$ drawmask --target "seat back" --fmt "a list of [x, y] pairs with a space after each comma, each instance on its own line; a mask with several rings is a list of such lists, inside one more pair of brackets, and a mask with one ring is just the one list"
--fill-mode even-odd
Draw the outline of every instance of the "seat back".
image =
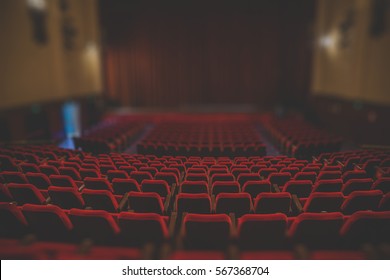
[[323, 212], [340, 212], [340, 209], [342, 204], [344, 200], [344, 195], [340, 192], [313, 192], [309, 197], [306, 202], [303, 208], [304, 213], [305, 212], [314, 212], [318, 213]]
[[104, 210], [110, 212], [117, 212], [119, 207], [117, 202], [114, 196], [110, 191], [106, 190], [98, 190], [84, 189], [82, 192], [82, 196], [84, 200], [87, 207], [90, 207], [95, 210]]
[[215, 213], [223, 213], [227, 214], [234, 213], [236, 217], [240, 217], [245, 214], [249, 214], [252, 209], [251, 204], [251, 197], [249, 193], [221, 193], [217, 195], [216, 200]]
[[347, 215], [351, 215], [355, 212], [363, 210], [371, 210], [376, 211], [383, 196], [383, 193], [379, 190], [372, 190], [370, 191], [355, 191], [350, 194], [345, 200], [341, 207], [341, 212]]
[[43, 196], [35, 186], [31, 184], [23, 184], [11, 183], [7, 185], [8, 190], [12, 196], [14, 200], [19, 204], [17, 205], [22, 205], [27, 203], [36, 204], [44, 204], [46, 200]]
[[70, 234], [73, 228], [73, 226], [70, 220], [63, 210], [57, 206], [53, 205], [38, 205], [26, 204], [22, 207], [22, 211], [27, 220], [30, 227], [40, 240], [57, 241], [61, 241], [70, 240], [71, 237]]
[[211, 200], [210, 196], [206, 193], [195, 193], [197, 194], [189, 193], [179, 193], [176, 197], [176, 210], [178, 213], [182, 213], [186, 212], [191, 213], [211, 213]]
[[188, 214], [183, 218], [182, 229], [182, 233], [184, 237], [184, 244], [185, 248], [192, 249], [222, 249], [226, 248], [230, 238], [232, 224], [230, 219], [228, 215], [224, 214]]
[[147, 243], [161, 244], [161, 243], [169, 238], [167, 226], [164, 220], [160, 215], [153, 213], [137, 213], [121, 212], [118, 217], [118, 224], [121, 230], [121, 236], [123, 241], [127, 244], [135, 246], [141, 246]]
[[261, 193], [256, 196], [254, 203], [254, 209], [255, 213], [269, 214], [274, 213], [283, 213], [287, 214], [290, 212], [291, 204], [291, 200], [292, 198], [290, 193], [286, 192], [282, 192], [278, 193]]
[[69, 187], [59, 187], [51, 186], [48, 190], [49, 197], [51, 198], [51, 203], [56, 205], [63, 209], [69, 209], [76, 208], [81, 209], [85, 207], [85, 203], [81, 195], [78, 191], [73, 188]]
[[238, 242], [240, 249], [245, 250], [268, 249], [274, 249], [283, 248], [286, 241], [287, 221], [287, 217], [285, 214], [277, 213], [275, 214], [247, 214], [238, 219]]
[[156, 193], [131, 192], [130, 191], [128, 199], [130, 206], [130, 208], [135, 211], [133, 212], [140, 213], [152, 213], [163, 214], [164, 212], [164, 208], [162, 200], [160, 196]]

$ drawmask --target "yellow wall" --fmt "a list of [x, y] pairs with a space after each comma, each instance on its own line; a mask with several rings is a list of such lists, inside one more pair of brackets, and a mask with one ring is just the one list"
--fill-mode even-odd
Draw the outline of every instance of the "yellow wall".
[[[316, 30], [316, 47], [314, 53], [313, 68], [312, 91], [314, 95], [329, 95], [348, 100], [357, 100], [377, 104], [390, 105], [390, 35], [390, 8], [387, 9], [385, 34], [377, 38], [370, 36], [370, 28], [372, 12], [373, 0], [318, 0]], [[345, 20], [349, 10], [355, 11], [353, 24], [347, 33], [349, 44], [346, 48], [340, 47], [341, 34], [339, 26]]]
[[[59, 0], [45, 0], [46, 6], [47, 18], [46, 22], [48, 38], [48, 42], [42, 45], [34, 41], [31, 20], [26, 0], [0, 0], [0, 108], [8, 108], [37, 102], [71, 98], [100, 93], [102, 88], [100, 49], [100, 38], [98, 30], [98, 13], [97, 0], [69, 0], [69, 10], [64, 13], [60, 9]], [[73, 50], [66, 50], [63, 45], [63, 36], [61, 32], [62, 21], [64, 17], [70, 18], [77, 32]]]

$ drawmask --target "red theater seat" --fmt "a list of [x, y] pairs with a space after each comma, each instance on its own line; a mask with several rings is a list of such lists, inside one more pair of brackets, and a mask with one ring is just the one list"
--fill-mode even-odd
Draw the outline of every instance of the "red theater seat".
[[41, 190], [47, 190], [51, 183], [50, 179], [47, 176], [47, 175], [40, 173], [28, 173], [27, 172], [26, 177], [29, 183], [34, 185], [36, 187]]
[[130, 207], [134, 212], [139, 213], [151, 213], [164, 214], [165, 212], [165, 208], [161, 196], [156, 193], [131, 192], [130, 191], [128, 198], [128, 200]]
[[271, 183], [267, 180], [260, 180], [258, 181], [247, 181], [242, 188], [242, 192], [246, 192], [250, 194], [253, 199], [254, 199], [258, 194], [263, 193], [271, 192]]
[[65, 187], [71, 187], [75, 189], [76, 190], [78, 190], [77, 184], [74, 181], [70, 176], [64, 175], [50, 175], [49, 177], [52, 186]]
[[377, 210], [382, 211], [390, 211], [390, 193], [388, 193], [384, 195], [379, 204], [378, 208], [380, 208]]
[[107, 190], [111, 192], [113, 192], [112, 186], [111, 185], [107, 179], [103, 178], [91, 178], [89, 177], [84, 180], [84, 184], [86, 189], [97, 190]]
[[118, 203], [115, 198], [111, 191], [105, 190], [100, 190], [84, 189], [82, 192], [82, 196], [85, 202], [85, 205], [95, 210], [105, 210], [109, 212], [116, 212], [120, 211]]
[[21, 237], [27, 233], [28, 225], [27, 221], [21, 211], [21, 209], [14, 204], [6, 202], [0, 202], [0, 236], [4, 238], [17, 238]]
[[236, 193], [240, 192], [240, 187], [238, 182], [234, 181], [217, 181], [213, 183], [211, 191], [212, 191], [212, 194], [217, 195], [221, 193]]
[[323, 249], [336, 248], [340, 243], [340, 237], [339, 232], [343, 224], [343, 215], [340, 213], [334, 212], [336, 213], [303, 213], [296, 217], [288, 231], [288, 235], [293, 242], [298, 243], [302, 243], [310, 248]]
[[129, 192], [140, 192], [140, 188], [138, 183], [136, 180], [132, 179], [126, 179], [115, 178], [112, 182], [112, 187], [115, 195], [122, 195], [122, 196]]
[[355, 191], [350, 194], [345, 200], [341, 207], [341, 212], [347, 215], [351, 215], [355, 212], [365, 210], [371, 210], [376, 211], [382, 198], [383, 194], [380, 190], [372, 190], [370, 191]]
[[225, 249], [231, 237], [232, 224], [228, 215], [224, 214], [187, 214], [184, 218], [182, 224], [182, 230], [181, 232], [183, 240], [183, 244], [186, 249]]
[[167, 182], [163, 180], [148, 180], [146, 179], [142, 181], [141, 188], [142, 192], [153, 192], [158, 194], [162, 197], [167, 197], [171, 192], [170, 188]]
[[310, 180], [291, 180], [286, 183], [283, 188], [282, 192], [287, 192], [293, 195], [297, 195], [298, 198], [304, 198], [309, 196], [312, 191], [313, 188], [312, 183]]
[[71, 233], [73, 226], [67, 215], [66, 215], [62, 209], [57, 206], [53, 205], [37, 205], [25, 204], [22, 208], [23, 213], [26, 218], [28, 222], [29, 226], [37, 237], [42, 240], [59, 241], [70, 241], [72, 237], [71, 238]]
[[234, 213], [236, 217], [240, 217], [245, 214], [249, 214], [252, 210], [252, 203], [250, 194], [246, 193], [221, 193], [216, 196], [215, 209], [215, 213], [222, 213], [227, 214]]
[[341, 229], [340, 233], [343, 238], [343, 242], [347, 247], [354, 248], [358, 248], [365, 243], [379, 244], [384, 242], [387, 243], [389, 242], [390, 230], [390, 211], [379, 212], [367, 211], [358, 211], [351, 215], [344, 224]]
[[340, 192], [343, 186], [343, 183], [341, 179], [328, 179], [324, 180], [317, 180], [317, 181], [314, 186], [313, 191], [314, 192]]
[[20, 172], [12, 171], [5, 171], [1, 173], [1, 174], [6, 184], [7, 183], [13, 183], [24, 184], [28, 183], [28, 182], [24, 174]]
[[372, 186], [372, 189], [376, 190], [380, 190], [385, 194], [390, 192], [390, 178], [389, 178], [383, 177], [385, 178], [381, 178], [377, 180], [376, 180]]
[[74, 232], [76, 237], [80, 240], [87, 238], [92, 240], [98, 244], [115, 244], [117, 240], [116, 240], [120, 232], [120, 228], [119, 227], [112, 216], [107, 212], [103, 210], [89, 210], [71, 209], [69, 213], [69, 217], [74, 227]]
[[81, 209], [85, 207], [85, 203], [82, 197], [80, 192], [79, 192], [73, 188], [69, 187], [58, 187], [52, 186], [48, 188], [48, 193], [51, 200], [50, 203], [54, 204], [58, 206], [63, 209], [68, 209], [77, 208]]
[[282, 213], [289, 214], [291, 207], [291, 200], [292, 198], [290, 193], [286, 192], [281, 192], [279, 193], [262, 193], [258, 194], [254, 201], [254, 209], [255, 213], [269, 214], [274, 213]]
[[287, 217], [285, 214], [278, 213], [274, 214], [247, 214], [238, 219], [237, 234], [238, 232], [238, 245], [241, 250], [275, 249], [282, 248], [286, 245]]
[[181, 183], [180, 190], [181, 193], [207, 193], [209, 192], [207, 183], [203, 181], [185, 181]]
[[168, 240], [169, 236], [167, 226], [162, 216], [154, 213], [137, 213], [121, 212], [118, 217], [118, 223], [121, 230], [121, 240], [126, 244], [133, 246], [141, 246], [147, 243], [160, 244], [165, 241]]
[[348, 195], [352, 193], [354, 191], [363, 191], [370, 190], [372, 186], [373, 182], [372, 179], [349, 179], [348, 182], [344, 183], [343, 187], [342, 187], [341, 191], [344, 195]]
[[14, 200], [19, 204], [17, 205], [22, 205], [27, 203], [36, 204], [45, 204], [46, 200], [45, 198], [38, 189], [34, 185], [30, 184], [23, 184], [11, 183], [7, 185], [8, 190], [12, 196]]
[[209, 195], [205, 193], [195, 193], [197, 194], [189, 193], [179, 193], [176, 197], [176, 206], [175, 210], [179, 213], [186, 213], [184, 212], [193, 213], [198, 213], [202, 214], [211, 213], [212, 206], [211, 205], [211, 199]]
[[340, 208], [344, 200], [344, 195], [340, 192], [316, 192], [311, 194], [305, 203], [303, 209], [304, 212], [314, 212], [318, 213], [323, 212], [340, 212]]

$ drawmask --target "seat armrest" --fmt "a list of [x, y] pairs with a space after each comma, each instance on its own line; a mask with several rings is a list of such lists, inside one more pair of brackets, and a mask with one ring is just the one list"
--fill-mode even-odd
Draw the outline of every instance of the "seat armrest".
[[164, 208], [163, 210], [165, 214], [167, 214], [169, 209], [171, 197], [171, 194], [168, 194], [165, 199], [164, 204]]
[[119, 202], [118, 210], [120, 210], [117, 212], [120, 212], [124, 210], [125, 209], [126, 211], [128, 207], [125, 206], [128, 206], [128, 195], [129, 197], [128, 193], [126, 193], [121, 200], [120, 204]]
[[272, 184], [271, 188], [272, 192], [277, 193], [281, 192], [280, 191], [280, 190], [277, 184]]
[[297, 196], [297, 195], [293, 194], [295, 195], [292, 195], [292, 200], [293, 204], [292, 202], [293, 209], [292, 210], [298, 214], [303, 212], [303, 208]]
[[169, 229], [169, 234], [171, 237], [175, 236], [176, 229], [177, 225], [177, 212], [172, 212], [170, 218], [168, 229]]

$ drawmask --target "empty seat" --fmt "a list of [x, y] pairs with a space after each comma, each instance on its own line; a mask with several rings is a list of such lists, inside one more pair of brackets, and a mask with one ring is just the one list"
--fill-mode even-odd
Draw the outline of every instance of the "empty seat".
[[236, 193], [240, 192], [240, 187], [238, 182], [234, 181], [217, 181], [213, 183], [212, 188], [212, 194], [217, 195], [220, 193]]
[[154, 213], [137, 213], [121, 212], [118, 217], [118, 224], [121, 230], [121, 240], [127, 244], [133, 246], [141, 246], [147, 243], [160, 244], [165, 241], [168, 240], [169, 236], [167, 226], [162, 216]]
[[12, 197], [6, 186], [0, 183], [0, 202], [10, 202], [12, 201]]
[[246, 193], [221, 193], [217, 195], [215, 204], [215, 213], [223, 213], [227, 214], [234, 213], [236, 217], [241, 217], [242, 215], [250, 213], [252, 210], [251, 202], [251, 198], [250, 194]]
[[74, 227], [75, 236], [80, 240], [87, 238], [91, 239], [99, 244], [114, 244], [118, 241], [116, 239], [120, 232], [120, 228], [115, 221], [112, 215], [110, 215], [107, 211], [101, 210], [89, 210], [71, 209], [69, 213], [69, 217]]
[[211, 199], [209, 195], [205, 193], [179, 193], [176, 197], [176, 209], [175, 209], [178, 213], [182, 213], [186, 212], [191, 213], [211, 213]]
[[343, 187], [342, 187], [341, 191], [344, 195], [348, 195], [354, 191], [359, 191], [370, 190], [373, 182], [372, 179], [351, 179], [347, 181], [349, 182], [344, 183]]
[[141, 190], [144, 192], [154, 192], [159, 194], [159, 195], [163, 197], [167, 197], [171, 192], [170, 188], [167, 182], [163, 180], [150, 180], [144, 179], [141, 185]]
[[113, 192], [112, 186], [111, 185], [107, 179], [103, 178], [91, 178], [89, 177], [84, 180], [85, 187], [86, 189], [97, 190], [107, 190], [111, 192]]
[[6, 184], [7, 183], [16, 183], [23, 184], [28, 183], [28, 182], [24, 174], [20, 172], [12, 171], [5, 171], [1, 173], [1, 174]]
[[332, 180], [341, 179], [341, 171], [321, 171], [318, 176], [317, 180]]
[[267, 180], [261, 180], [257, 181], [248, 181], [244, 184], [242, 188], [242, 192], [246, 192], [250, 194], [252, 198], [254, 198], [260, 193], [267, 192], [271, 192], [271, 183]]
[[283, 188], [283, 192], [288, 192], [293, 195], [295, 195], [299, 198], [304, 198], [309, 196], [312, 191], [313, 185], [312, 187], [312, 182], [309, 180], [291, 180], [286, 183]]
[[0, 202], [0, 236], [4, 238], [4, 237], [9, 238], [17, 238], [22, 236], [27, 233], [27, 228], [28, 224], [20, 208], [14, 204], [6, 202]]
[[382, 198], [383, 194], [380, 190], [373, 190], [369, 191], [354, 191], [346, 198], [341, 207], [341, 212], [347, 215], [351, 215], [355, 212], [362, 210], [371, 210], [375, 211], [378, 209], [379, 203]]
[[345, 172], [342, 176], [342, 179], [344, 183], [348, 182], [351, 179], [364, 179], [368, 178], [367, 173], [363, 170], [351, 170], [353, 171], [349, 171]]
[[33, 163], [23, 163], [19, 164], [19, 166], [23, 173], [39, 173], [40, 171], [37, 165]]
[[270, 184], [275, 184], [279, 187], [283, 187], [291, 178], [291, 177], [290, 173], [285, 172], [283, 173], [278, 172], [280, 173], [274, 173], [269, 175], [268, 180], [272, 183]]
[[294, 180], [307, 180], [312, 182], [313, 183], [315, 182], [317, 178], [317, 174], [314, 172], [299, 172], [294, 176]]
[[185, 181], [193, 181], [198, 182], [198, 181], [202, 182], [206, 182], [207, 184], [208, 180], [208, 176], [204, 173], [200, 174], [201, 173], [189, 173], [191, 174], [187, 174], [185, 178]]
[[305, 203], [303, 209], [304, 212], [339, 212], [342, 204], [344, 200], [344, 195], [340, 192], [313, 192], [309, 197]]
[[138, 184], [141, 184], [144, 179], [153, 179], [152, 175], [148, 172], [144, 171], [134, 171], [130, 173], [130, 177], [138, 182]]
[[128, 179], [129, 177], [127, 173], [125, 171], [121, 170], [111, 170], [109, 171], [108, 171], [106, 175], [107, 175], [108, 180], [111, 182], [116, 178], [124, 179]]
[[253, 174], [243, 173], [238, 176], [237, 180], [242, 188], [245, 184], [246, 182], [251, 181], [260, 181], [261, 179], [260, 175], [258, 174]]
[[287, 218], [285, 214], [278, 213], [274, 214], [247, 214], [238, 219], [237, 234], [238, 232], [238, 244], [241, 250], [278, 249], [283, 248], [286, 244]]
[[7, 187], [14, 200], [19, 204], [17, 205], [22, 205], [27, 203], [34, 204], [45, 204], [46, 200], [42, 194], [40, 192], [34, 185], [30, 184], [23, 184], [11, 183], [7, 185]]
[[340, 192], [343, 186], [343, 183], [341, 179], [329, 179], [325, 180], [317, 180], [317, 181], [314, 186], [313, 191], [314, 192]]
[[22, 207], [23, 213], [30, 227], [37, 237], [42, 240], [59, 241], [67, 241], [71, 240], [71, 233], [73, 226], [67, 215], [66, 215], [62, 209], [57, 206], [53, 205], [37, 205], [27, 204]]
[[287, 214], [290, 212], [291, 204], [291, 200], [292, 198], [290, 193], [286, 192], [282, 192], [278, 193], [262, 193], [258, 194], [254, 201], [254, 212], [257, 213], [267, 214], [274, 213], [283, 213]]
[[85, 207], [85, 204], [83, 199], [81, 195], [78, 191], [73, 188], [69, 187], [58, 187], [52, 186], [48, 188], [48, 193], [50, 197], [51, 201], [50, 203], [57, 205], [61, 208], [64, 209], [68, 209], [77, 208], [81, 209]]
[[343, 237], [343, 241], [346, 246], [350, 248], [359, 248], [366, 243], [380, 244], [384, 242], [388, 243], [390, 234], [390, 211], [377, 212], [369, 211], [358, 211], [353, 214], [347, 219], [342, 228], [340, 232], [341, 236]]
[[206, 182], [202, 181], [185, 181], [181, 183], [180, 188], [180, 192], [183, 193], [208, 193], [208, 185]]
[[109, 212], [116, 212], [120, 210], [117, 202], [114, 196], [111, 191], [105, 190], [100, 190], [84, 189], [82, 192], [82, 196], [85, 202], [86, 206], [96, 210], [105, 210]]
[[40, 172], [46, 174], [47, 176], [54, 175], [59, 175], [59, 171], [58, 170], [55, 166], [47, 165], [40, 165], [39, 168]]
[[76, 184], [73, 179], [69, 176], [65, 175], [50, 175], [49, 177], [52, 186], [65, 187], [71, 187], [75, 189], [76, 190], [78, 190], [78, 188]]
[[48, 188], [51, 184], [50, 180], [47, 176], [46, 174], [38, 173], [27, 173], [26, 176], [28, 182], [36, 187], [41, 190], [47, 190]]
[[219, 182], [230, 182], [235, 181], [233, 174], [214, 174], [211, 178], [211, 182], [212, 184], [218, 181]]
[[178, 185], [179, 180], [177, 175], [175, 173], [171, 172], [157, 172], [155, 176], [155, 179], [158, 180], [162, 180], [166, 181], [171, 187], [174, 184]]
[[274, 173], [278, 173], [278, 169], [274, 168], [263, 168], [259, 171], [259, 175], [265, 179], [267, 179], [268, 178], [270, 174]]
[[65, 175], [70, 176], [73, 180], [77, 181], [81, 181], [81, 177], [78, 171], [73, 167], [61, 167], [57, 169], [59, 171], [61, 175]]
[[228, 215], [224, 214], [187, 214], [184, 218], [182, 224], [182, 229], [181, 233], [183, 238], [183, 244], [186, 249], [225, 249], [230, 239], [232, 227], [231, 221]]
[[390, 178], [383, 177], [378, 179], [373, 183], [372, 188], [372, 189], [376, 190], [380, 190], [385, 194], [390, 192]]
[[381, 200], [379, 204], [378, 209], [380, 211], [390, 211], [390, 193], [388, 193], [384, 195]]
[[100, 173], [95, 169], [89, 168], [91, 169], [81, 168], [80, 168], [79, 172], [81, 177], [83, 180], [88, 177], [94, 178], [98, 178], [100, 177]]
[[293, 242], [302, 243], [310, 248], [323, 249], [337, 248], [340, 243], [340, 237], [339, 232], [343, 224], [343, 215], [340, 213], [334, 212], [336, 213], [303, 213], [296, 217], [292, 223], [288, 231], [288, 235]]
[[151, 213], [164, 214], [165, 211], [163, 202], [161, 196], [156, 193], [131, 192], [130, 191], [128, 198], [128, 200], [130, 207], [134, 212], [139, 213]]
[[126, 179], [114, 178], [112, 182], [112, 187], [115, 195], [124, 195], [129, 192], [133, 191], [134, 192], [139, 192], [140, 190], [140, 188], [138, 182], [134, 179]]

